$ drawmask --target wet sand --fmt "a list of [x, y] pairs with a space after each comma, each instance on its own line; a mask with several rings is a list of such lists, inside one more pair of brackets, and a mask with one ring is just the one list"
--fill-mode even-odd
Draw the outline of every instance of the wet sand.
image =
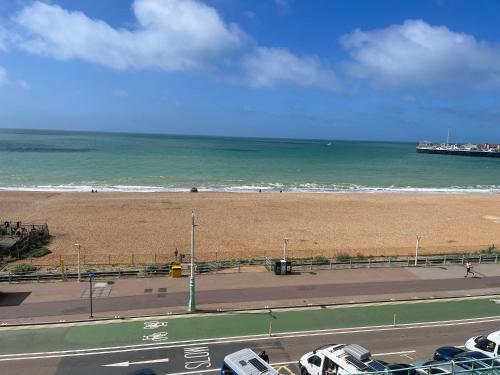
[[48, 259], [66, 255], [73, 257], [75, 253], [74, 244], [79, 243], [88, 262], [119, 263], [148, 263], [172, 258], [176, 247], [180, 253], [188, 253], [190, 248], [191, 208], [196, 209], [196, 236], [199, 259], [244, 258], [262, 256], [281, 256], [283, 247], [283, 237], [289, 237], [289, 255], [299, 257], [314, 255], [333, 256], [340, 253], [372, 255], [414, 254], [416, 233], [422, 234], [421, 253], [463, 252], [483, 249], [492, 244], [500, 245], [500, 194], [383, 194], [247, 193], [96, 193], [0, 192], [0, 220], [46, 221], [54, 238], [49, 247], [54, 253]]

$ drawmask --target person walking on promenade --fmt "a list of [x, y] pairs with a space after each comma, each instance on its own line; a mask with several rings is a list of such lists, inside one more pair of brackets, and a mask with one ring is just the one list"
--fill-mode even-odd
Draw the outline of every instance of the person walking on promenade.
[[468, 259], [465, 264], [466, 269], [466, 273], [464, 277], [467, 278], [470, 272], [473, 276], [475, 276], [475, 272], [472, 271], [472, 265], [470, 261]]

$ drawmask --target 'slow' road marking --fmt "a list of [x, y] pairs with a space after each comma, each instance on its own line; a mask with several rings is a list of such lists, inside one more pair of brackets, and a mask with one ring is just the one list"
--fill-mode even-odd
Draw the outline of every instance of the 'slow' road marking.
[[28, 359], [55, 358], [65, 357], [109, 354], [127, 352], [153, 350], [173, 348], [199, 345], [203, 343], [206, 345], [211, 344], [236, 343], [240, 342], [276, 340], [276, 339], [305, 337], [327, 335], [370, 332], [439, 327], [474, 324], [500, 321], [500, 316], [495, 317], [463, 319], [439, 322], [413, 323], [400, 324], [395, 327], [390, 325], [344, 328], [309, 331], [303, 331], [275, 334], [271, 336], [267, 334], [208, 339], [203, 339], [173, 342], [169, 344], [153, 346], [136, 345], [122, 346], [106, 348], [83, 349], [75, 350], [32, 353], [28, 353], [8, 354], [0, 355], [0, 361], [10, 361]]

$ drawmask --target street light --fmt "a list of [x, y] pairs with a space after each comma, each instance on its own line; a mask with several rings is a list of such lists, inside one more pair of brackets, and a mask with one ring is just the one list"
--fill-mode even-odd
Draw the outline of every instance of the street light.
[[192, 213], [192, 219], [191, 242], [191, 269], [189, 285], [189, 301], [188, 310], [191, 314], [196, 311], [195, 292], [195, 234], [195, 212], [193, 208]]
[[78, 282], [82, 281], [81, 280], [80, 263], [80, 244], [76, 243], [74, 245], [77, 251], [77, 266], [78, 278]]
[[283, 260], [286, 261], [287, 250], [288, 244], [288, 240], [289, 240], [288, 238], [284, 238], [284, 242], [283, 255]]
[[418, 235], [416, 237], [416, 244], [415, 257], [415, 261], [414, 265], [417, 266], [418, 259], [418, 255], [419, 247], [421, 237], [422, 236]]
[[90, 287], [89, 291], [90, 303], [90, 318], [93, 318], [93, 307], [92, 300], [93, 292], [92, 281], [94, 277], [94, 273], [92, 272], [88, 272], [88, 276]]

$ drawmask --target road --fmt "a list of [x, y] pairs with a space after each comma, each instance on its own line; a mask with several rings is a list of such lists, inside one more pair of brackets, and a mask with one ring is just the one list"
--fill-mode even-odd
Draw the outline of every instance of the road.
[[337, 332], [310, 334], [293, 334], [277, 337], [234, 338], [215, 341], [204, 341], [136, 348], [131, 348], [127, 351], [120, 350], [116, 353], [88, 352], [80, 352], [67, 357], [39, 358], [3, 361], [1, 369], [3, 375], [26, 374], [65, 374], [91, 374], [122, 375], [134, 370], [145, 367], [152, 368], [159, 374], [216, 374], [225, 355], [245, 347], [249, 347], [256, 351], [265, 349], [274, 364], [284, 363], [293, 373], [297, 373], [296, 362], [301, 355], [321, 345], [332, 343], [358, 343], [370, 349], [375, 357], [389, 361], [409, 363], [415, 359], [431, 356], [435, 348], [446, 345], [463, 345], [466, 339], [474, 335], [490, 332], [499, 328], [500, 317], [492, 321], [476, 322], [463, 324], [422, 326], [415, 325], [403, 328], [368, 329], [345, 330]]
[[[431, 356], [435, 348], [445, 345], [462, 345], [468, 337], [500, 329], [500, 306], [487, 299], [467, 299], [459, 301], [414, 303], [328, 309], [311, 309], [264, 313], [214, 315], [186, 317], [177, 317], [117, 323], [104, 323], [88, 325], [73, 324], [50, 328], [35, 327], [28, 329], [11, 328], [0, 331], [0, 366], [2, 375], [19, 374], [80, 374], [111, 375], [126, 374], [139, 368], [150, 367], [160, 374], [216, 374], [225, 355], [245, 347], [267, 351], [273, 364], [286, 364], [287, 369], [281, 369], [281, 373], [298, 373], [295, 365], [301, 355], [321, 345], [332, 343], [358, 343], [370, 349], [375, 356], [388, 361], [410, 363], [413, 359]], [[270, 318], [276, 326], [271, 337], [265, 330]], [[394, 313], [398, 316], [397, 325], [388, 324]], [[137, 335], [148, 339], [138, 341]], [[150, 337], [155, 337], [160, 341], [150, 341]]]

